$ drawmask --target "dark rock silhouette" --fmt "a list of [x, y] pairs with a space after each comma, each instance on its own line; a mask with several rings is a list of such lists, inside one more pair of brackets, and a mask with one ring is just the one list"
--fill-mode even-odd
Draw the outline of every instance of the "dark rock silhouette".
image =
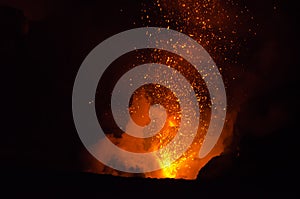
[[[102, 196], [102, 192], [108, 192], [113, 195], [142, 191], [144, 196], [152, 193], [156, 197], [163, 192], [172, 196], [186, 196], [190, 193], [199, 193], [199, 197], [213, 193], [220, 197], [243, 198], [261, 196], [280, 196], [279, 192], [284, 192], [285, 197], [292, 196], [297, 189], [295, 181], [299, 180], [297, 159], [299, 155], [297, 135], [298, 131], [298, 75], [296, 70], [299, 65], [299, 47], [296, 6], [291, 3], [283, 2], [277, 5], [279, 14], [273, 13], [272, 8], [272, 1], [248, 1], [261, 24], [260, 36], [250, 45], [252, 54], [244, 62], [255, 78], [249, 78], [248, 86], [245, 90], [256, 90], [244, 103], [238, 115], [233, 138], [234, 147], [211, 160], [199, 173], [197, 180], [193, 181], [175, 180], [168, 179], [162, 180], [138, 178], [125, 178], [87, 173], [81, 171], [81, 163], [78, 156], [84, 149], [77, 135], [72, 119], [71, 101], [72, 87], [77, 70], [87, 53], [102, 40], [113, 34], [132, 26], [127, 20], [130, 16], [119, 15], [115, 18], [111, 15], [119, 12], [119, 8], [110, 13], [109, 12], [118, 5], [113, 1], [107, 1], [108, 6], [103, 6], [100, 13], [95, 6], [102, 4], [95, 1], [77, 1], [69, 9], [69, 1], [64, 3], [56, 3], [58, 15], [51, 13], [42, 20], [28, 20], [21, 9], [5, 6], [0, 6], [0, 28], [1, 106], [2, 119], [0, 146], [0, 178], [5, 186], [0, 188], [20, 196], [27, 194], [41, 198], [46, 194], [53, 197], [60, 195], [74, 197]], [[122, 3], [128, 10], [138, 10], [138, 6], [133, 6]]]

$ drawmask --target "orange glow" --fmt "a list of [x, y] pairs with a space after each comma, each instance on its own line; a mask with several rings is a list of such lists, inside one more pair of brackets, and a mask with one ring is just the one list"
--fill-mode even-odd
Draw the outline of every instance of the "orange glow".
[[[161, 26], [171, 28], [188, 35], [194, 39], [211, 53], [218, 57], [221, 63], [229, 64], [236, 63], [235, 56], [232, 60], [227, 57], [227, 52], [239, 49], [240, 44], [236, 35], [241, 18], [246, 17], [249, 12], [246, 7], [241, 10], [237, 8], [233, 1], [227, 0], [223, 2], [214, 0], [181, 0], [177, 1], [169, 0], [157, 0], [154, 7], [146, 7], [142, 9], [143, 15], [141, 19], [145, 22], [145, 26], [152, 25]], [[232, 112], [227, 114], [227, 119], [221, 137], [211, 152], [205, 158], [199, 159], [198, 155], [209, 124], [210, 110], [210, 101], [209, 94], [203, 80], [205, 77], [196, 76], [194, 70], [190, 67], [188, 63], [181, 58], [173, 57], [158, 50], [154, 50], [151, 55], [153, 62], [160, 63], [175, 68], [189, 80], [196, 94], [199, 105], [200, 119], [197, 134], [188, 150], [178, 159], [172, 163], [171, 158], [178, 151], [166, 151], [158, 157], [153, 157], [156, 162], [160, 165], [162, 169], [155, 171], [143, 174], [144, 177], [155, 178], [196, 179], [199, 171], [210, 159], [220, 154], [224, 151], [223, 141], [232, 134], [236, 114]], [[153, 137], [144, 139], [131, 137], [125, 132], [120, 139], [112, 136], [108, 136], [113, 143], [122, 149], [138, 153], [154, 151], [164, 147], [170, 142], [177, 132], [180, 125], [181, 114], [178, 100], [171, 91], [159, 85], [146, 85], [136, 91], [132, 98], [132, 104], [129, 111], [132, 118], [138, 125], [145, 126], [150, 122], [149, 111], [150, 106], [156, 104], [162, 105], [167, 110], [167, 119], [162, 129]], [[100, 164], [93, 170], [97, 173], [102, 173], [123, 176], [133, 176], [133, 174], [119, 172]], [[156, 10], [161, 16], [162, 20], [154, 23], [150, 13], [157, 13]], [[141, 54], [137, 58], [147, 61], [145, 55]], [[252, 29], [251, 34], [256, 34]], [[218, 68], [222, 73], [222, 67]], [[161, 43], [166, 41], [156, 41]], [[178, 143], [179, 148], [182, 143]], [[240, 53], [233, 53], [237, 55]]]
[[168, 121], [170, 127], [175, 127], [176, 126], [174, 122], [171, 120]]

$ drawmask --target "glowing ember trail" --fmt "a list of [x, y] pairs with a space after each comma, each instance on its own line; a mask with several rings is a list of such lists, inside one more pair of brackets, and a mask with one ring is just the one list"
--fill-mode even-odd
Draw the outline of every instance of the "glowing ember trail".
[[[220, 1], [214, 0], [179, 0], [175, 1], [171, 0], [159, 0], [143, 5], [141, 21], [142, 19], [146, 26], [160, 26], [170, 28], [186, 34], [193, 38], [218, 60], [219, 66], [237, 63], [240, 48], [247, 37], [241, 42], [238, 36], [242, 30], [240, 27], [245, 22], [252, 24], [253, 19], [247, 6], [240, 5], [240, 2], [231, 0]], [[168, 160], [172, 152], [163, 154], [163, 160], [159, 160], [164, 168], [161, 172], [153, 172], [145, 175], [149, 177], [164, 178], [174, 178], [195, 179], [199, 170], [213, 157], [219, 154], [224, 150], [223, 139], [231, 134], [233, 126], [229, 121], [234, 121], [234, 113], [227, 114], [233, 117], [228, 121], [227, 125], [223, 131], [227, 131], [223, 135], [211, 153], [201, 160], [197, 156], [201, 147], [201, 145], [209, 123], [210, 106], [209, 97], [205, 84], [201, 83], [201, 79], [206, 77], [195, 77], [196, 72], [194, 71], [178, 57], [167, 56], [161, 53], [155, 54], [154, 52], [153, 56], [157, 56], [158, 62], [177, 68], [190, 82], [198, 97], [201, 115], [200, 124], [198, 134], [189, 150], [185, 153], [175, 162], [170, 164]], [[178, 124], [169, 119], [169, 132], [164, 133], [175, 133], [170, 130], [180, 124]], [[254, 28], [249, 28], [247, 34], [252, 35], [256, 35]], [[218, 70], [222, 71], [221, 66]], [[158, 147], [164, 144], [158, 145]], [[148, 5], [153, 4], [154, 6]]]
[[[205, 48], [218, 64], [219, 68], [222, 74], [223, 67], [232, 64], [236, 64], [239, 54], [239, 50], [244, 41], [236, 35], [244, 34], [251, 35], [256, 35], [254, 28], [249, 28], [246, 34], [239, 28], [245, 21], [251, 24], [253, 20], [247, 7], [239, 4], [239, 1], [227, 0], [222, 1], [212, 0], [205, 0], [201, 1], [195, 0], [157, 0], [143, 5], [141, 19], [145, 26], [156, 26], [164, 27], [176, 30], [190, 36]], [[199, 152], [210, 122], [211, 104], [209, 94], [204, 81], [205, 75], [202, 78], [187, 61], [180, 57], [164, 51], [155, 49], [152, 49], [146, 52], [138, 52], [136, 57], [140, 63], [157, 63], [166, 65], [175, 69], [187, 79], [195, 92], [199, 105], [200, 119], [198, 128], [197, 134], [188, 150], [178, 159], [172, 163], [172, 157], [178, 152], [175, 150], [169, 151], [165, 151], [157, 157], [152, 157], [163, 169], [156, 171], [140, 174], [144, 177], [159, 178], [196, 179], [199, 170], [213, 157], [223, 152], [224, 150], [223, 140], [231, 135], [235, 118], [235, 111], [227, 113], [227, 120], [220, 139], [214, 148], [205, 158], [201, 159], [198, 156]], [[131, 101], [130, 114], [133, 121], [137, 124], [143, 126], [147, 125], [153, 118], [149, 112], [151, 106], [158, 104], [164, 108], [156, 107], [152, 112], [157, 123], [161, 122], [158, 116], [166, 114], [166, 121], [161, 129], [155, 136], [147, 138], [135, 138], [125, 133], [127, 129], [133, 130], [130, 123], [127, 124], [127, 128], [120, 138], [116, 138], [110, 134], [106, 136], [116, 145], [125, 150], [140, 153], [144, 153], [157, 150], [167, 145], [177, 133], [181, 124], [182, 112], [179, 104], [179, 100], [170, 89], [160, 85], [150, 84], [143, 86], [135, 91]], [[94, 172], [124, 176], [133, 176], [133, 174], [116, 171], [98, 163], [94, 168], [88, 168]], [[160, 40], [156, 41], [161, 45], [173, 41], [165, 41]], [[183, 139], [177, 143], [178, 149], [185, 140]], [[156, 76], [160, 77], [160, 71]]]

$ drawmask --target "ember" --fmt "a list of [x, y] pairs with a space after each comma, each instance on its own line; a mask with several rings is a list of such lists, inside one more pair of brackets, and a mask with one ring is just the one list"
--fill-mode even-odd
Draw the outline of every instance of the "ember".
[[[237, 63], [237, 58], [239, 54], [239, 49], [242, 43], [236, 35], [239, 30], [238, 27], [246, 18], [253, 20], [246, 6], [241, 9], [241, 6], [228, 0], [223, 3], [212, 0], [199, 1], [191, 0], [180, 1], [162, 0], [157, 0], [152, 6], [144, 5], [141, 20], [145, 22], [145, 26], [151, 25], [160, 26], [171, 28], [188, 35], [194, 39], [209, 51], [218, 60], [219, 66], [225, 66]], [[146, 63], [154, 63], [163, 64], [178, 71], [187, 79], [195, 93], [199, 104], [199, 112], [201, 116], [199, 119], [199, 126], [188, 127], [198, 129], [197, 133], [190, 146], [175, 162], [173, 160], [178, 154], [185, 139], [181, 139], [172, 150], [163, 150], [157, 156], [153, 156], [153, 164], [159, 164], [162, 169], [150, 172], [142, 172], [144, 168], [138, 168], [141, 172], [143, 177], [158, 178], [196, 179], [199, 170], [213, 157], [220, 154], [224, 151], [223, 141], [231, 135], [236, 114], [233, 107], [227, 114], [227, 120], [221, 136], [214, 148], [203, 158], [199, 159], [199, 153], [210, 123], [211, 105], [211, 100], [205, 82], [206, 74], [200, 76], [191, 65], [191, 64], [182, 58], [160, 50], [156, 49], [147, 54], [137, 51], [136, 57], [141, 64]], [[138, 153], [145, 153], [155, 151], [165, 147], [174, 137], [182, 124], [182, 111], [180, 105], [179, 100], [172, 90], [159, 84], [149, 84], [143, 86], [136, 90], [131, 99], [131, 104], [129, 110], [132, 119], [127, 124], [124, 133], [119, 137], [108, 134], [107, 136], [113, 144], [127, 151]], [[143, 135], [143, 130], [137, 128], [132, 122], [141, 126], [146, 126], [150, 123], [155, 124], [152, 127], [159, 130], [153, 137], [137, 138], [131, 136], [129, 132], [133, 132]], [[117, 171], [101, 164], [96, 165], [88, 168], [94, 172], [124, 176], [133, 176], [134, 174]], [[173, 42], [171, 37], [169, 41], [157, 40], [157, 44], [163, 46]], [[136, 160], [128, 160], [120, 158], [117, 162], [126, 166], [126, 162]], [[192, 56], [200, 56], [193, 54], [193, 47], [185, 49]], [[158, 78], [164, 72], [159, 70], [155, 74]], [[249, 29], [249, 34], [256, 34], [253, 29]], [[228, 58], [228, 52], [237, 56]], [[99, 152], [104, 150], [102, 145], [99, 149]], [[161, 18], [154, 17], [152, 15], [159, 15]], [[147, 79], [148, 73], [143, 77]], [[183, 98], [189, 98], [189, 96], [183, 96]], [[179, 88], [181, 83], [177, 83]], [[101, 141], [97, 144], [101, 146]], [[175, 49], [179, 46], [174, 45]], [[223, 71], [222, 67], [218, 70]], [[183, 49], [187, 46], [181, 46]], [[174, 80], [176, 76], [174, 72]]]

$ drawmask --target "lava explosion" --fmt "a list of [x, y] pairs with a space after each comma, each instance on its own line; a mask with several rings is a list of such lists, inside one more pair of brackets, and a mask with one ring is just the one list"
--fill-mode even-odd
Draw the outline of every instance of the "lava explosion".
[[[253, 28], [247, 28], [246, 32], [243, 23], [252, 24], [248, 27], [255, 27], [254, 22], [247, 8], [236, 1], [230, 0], [223, 1], [209, 0], [198, 1], [194, 0], [158, 0], [149, 4], [143, 4], [141, 19], [145, 26], [159, 26], [173, 29], [186, 34], [193, 38], [207, 50], [213, 57], [223, 75], [230, 70], [230, 66], [238, 63], [238, 58], [240, 55], [241, 46], [246, 42], [248, 37], [256, 34]], [[214, 156], [218, 155], [224, 151], [224, 146], [223, 141], [231, 135], [236, 114], [235, 109], [237, 105], [230, 107], [226, 122], [221, 137], [211, 152], [205, 158], [200, 159], [198, 155], [210, 122], [211, 108], [211, 100], [205, 82], [205, 74], [201, 77], [190, 64], [183, 58], [162, 50], [152, 49], [138, 50], [126, 56], [128, 58], [121, 58], [116, 62], [122, 65], [123, 69], [118, 72], [123, 73], [139, 65], [147, 63], [155, 63], [162, 64], [175, 69], [187, 79], [195, 93], [199, 104], [200, 119], [197, 134], [188, 150], [183, 153], [175, 162], [171, 161], [174, 155], [177, 155], [177, 149], [162, 152], [158, 157], [153, 157], [154, 164], [159, 164], [162, 169], [152, 172], [142, 173], [138, 176], [157, 178], [171, 178], [192, 179], [196, 178], [199, 170]], [[162, 128], [158, 131], [156, 135], [148, 138], [136, 138], [127, 134], [126, 131], [139, 131], [133, 127], [129, 121], [124, 132], [107, 127], [107, 137], [117, 146], [125, 150], [137, 153], [145, 153], [158, 150], [165, 147], [174, 137], [180, 125], [184, 125], [181, 120], [182, 113], [178, 98], [171, 90], [158, 84], [149, 84], [143, 86], [136, 90], [132, 96], [129, 111], [131, 117], [134, 122], [141, 126], [146, 126], [153, 120], [158, 124], [163, 123]], [[99, 163], [94, 166], [89, 165], [88, 169], [93, 172], [125, 176], [133, 176], [138, 174], [133, 174], [117, 171]], [[126, 160], [121, 157], [117, 160], [113, 160], [118, 164], [123, 164], [126, 168], [126, 162], [136, 160]], [[101, 146], [101, 141], [98, 142], [99, 152], [104, 152], [105, 146]], [[113, 77], [108, 73], [104, 76], [112, 77], [116, 83], [121, 76]], [[158, 45], [162, 45], [171, 41], [157, 40]], [[180, 151], [181, 144], [187, 140], [183, 139], [176, 145]], [[226, 83], [233, 77], [224, 77]], [[157, 71], [158, 78], [164, 71]], [[161, 118], [167, 118], [164, 124]], [[155, 109], [150, 107], [159, 104]], [[191, 56], [196, 56], [191, 52]], [[104, 99], [102, 105], [106, 102]], [[146, 74], [144, 78], [148, 78]]]

